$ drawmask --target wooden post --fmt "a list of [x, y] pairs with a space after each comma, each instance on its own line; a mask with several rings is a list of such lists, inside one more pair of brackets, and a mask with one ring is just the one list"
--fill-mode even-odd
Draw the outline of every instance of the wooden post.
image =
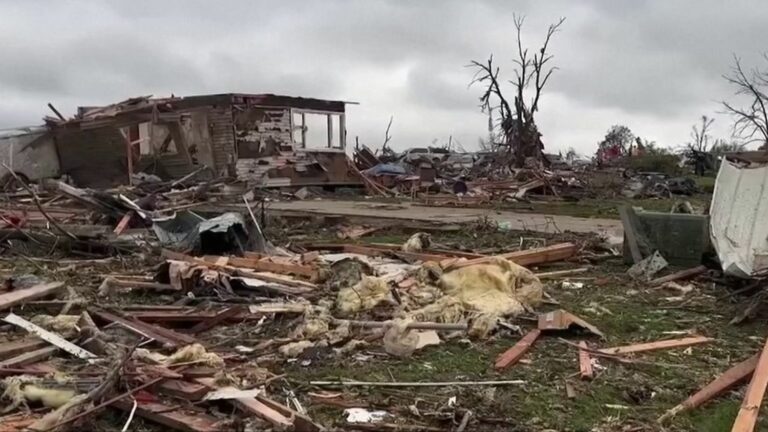
[[327, 147], [329, 148], [333, 147], [333, 119], [332, 115], [328, 114], [326, 115], [327, 119]]
[[345, 113], [341, 113], [339, 119], [339, 141], [340, 147], [341, 149], [345, 149], [346, 145], [346, 124]]
[[132, 153], [132, 144], [130, 140], [130, 137], [126, 134], [122, 128], [118, 128], [119, 131], [125, 142], [126, 148], [127, 160], [128, 180], [128, 184], [132, 185], [133, 164]]
[[306, 148], [306, 134], [307, 130], [306, 123], [306, 113], [302, 112], [301, 115], [301, 142], [302, 148]]

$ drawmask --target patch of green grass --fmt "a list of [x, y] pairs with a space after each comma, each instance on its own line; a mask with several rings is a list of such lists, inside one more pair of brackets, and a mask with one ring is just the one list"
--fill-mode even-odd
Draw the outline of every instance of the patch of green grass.
[[[736, 400], [722, 400], [705, 406], [691, 412], [685, 416], [695, 430], [701, 432], [720, 432], [730, 430], [740, 406], [740, 401]], [[761, 431], [766, 429], [757, 429]]]

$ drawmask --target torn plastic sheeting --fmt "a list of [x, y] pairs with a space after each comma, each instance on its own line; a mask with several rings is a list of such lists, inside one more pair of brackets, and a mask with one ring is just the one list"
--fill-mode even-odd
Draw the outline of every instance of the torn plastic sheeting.
[[725, 159], [722, 163], [716, 181], [710, 209], [710, 235], [725, 273], [739, 277], [747, 277], [768, 270], [768, 224], [764, 223], [764, 217], [768, 212], [768, 165], [753, 167], [741, 167]]
[[185, 248], [192, 247], [198, 238], [197, 228], [200, 223], [206, 219], [192, 212], [186, 211], [175, 213], [173, 216], [161, 218], [154, 218], [152, 228], [161, 243], [165, 245], [176, 245]]

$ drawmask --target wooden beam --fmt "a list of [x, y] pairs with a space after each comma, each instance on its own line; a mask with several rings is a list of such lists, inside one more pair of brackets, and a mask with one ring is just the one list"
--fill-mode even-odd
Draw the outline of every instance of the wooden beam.
[[580, 375], [582, 379], [591, 379], [594, 377], [594, 373], [592, 364], [590, 356], [588, 351], [589, 347], [586, 341], [580, 341], [579, 346], [584, 349], [579, 350]]
[[62, 289], [64, 282], [54, 282], [52, 283], [45, 283], [36, 285], [29, 288], [16, 290], [0, 294], [0, 310], [8, 309], [26, 302], [46, 297], [55, 293]]
[[605, 335], [598, 328], [584, 320], [564, 310], [561, 309], [538, 315], [538, 329], [543, 331], [554, 330], [568, 330], [575, 326], [580, 327], [588, 331], [605, 339]]
[[768, 339], [767, 339], [759, 358], [752, 376], [750, 383], [735, 421], [733, 425], [732, 432], [752, 432], [756, 426], [760, 409], [768, 384]]
[[665, 276], [651, 280], [649, 283], [652, 286], [659, 286], [665, 283], [678, 280], [687, 279], [704, 273], [708, 271], [708, 268], [702, 265], [700, 265], [695, 267], [687, 269]]
[[757, 365], [759, 358], [759, 354], [756, 354], [750, 358], [735, 365], [719, 376], [711, 382], [681, 403], [669, 410], [657, 420], [660, 424], [681, 412], [697, 408], [712, 399], [722, 394], [736, 385], [748, 379], [754, 371]]
[[219, 262], [214, 258], [226, 258], [226, 265], [251, 269], [259, 271], [264, 271], [282, 274], [290, 274], [302, 276], [311, 279], [317, 277], [317, 271], [314, 267], [295, 264], [287, 264], [268, 261], [268, 259], [255, 259], [235, 257], [205, 257], [205, 261]]
[[529, 332], [514, 345], [496, 358], [495, 367], [498, 371], [504, 369], [518, 362], [522, 357], [526, 353], [541, 334], [541, 330], [535, 329]]
[[122, 217], [120, 221], [114, 229], [113, 233], [118, 236], [122, 234], [122, 233], [128, 226], [135, 213], [133, 210], [130, 210]]
[[[499, 258], [506, 259], [522, 266], [526, 266], [559, 261], [572, 257], [577, 252], [577, 246], [572, 243], [563, 243], [550, 246], [506, 253], [496, 256]], [[449, 267], [449, 269], [455, 268], [459, 268], [477, 264], [485, 264], [491, 261], [493, 257], [486, 257], [457, 262]]]
[[692, 337], [659, 341], [609, 348], [599, 349], [598, 351], [605, 354], [618, 355], [643, 352], [684, 347], [708, 343], [715, 339], [698, 336], [696, 337]]

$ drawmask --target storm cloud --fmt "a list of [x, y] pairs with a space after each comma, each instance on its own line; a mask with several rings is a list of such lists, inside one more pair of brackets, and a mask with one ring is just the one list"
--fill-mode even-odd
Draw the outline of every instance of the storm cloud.
[[186, 95], [228, 92], [285, 94], [360, 102], [349, 107], [348, 136], [374, 146], [381, 145], [388, 120], [393, 115], [392, 144], [396, 149], [446, 141], [451, 136], [469, 150], [475, 148], [479, 138], [486, 136], [487, 119], [478, 108], [481, 87], [469, 86], [474, 71], [465, 66], [473, 59], [483, 60], [493, 53], [506, 79], [513, 79], [514, 36], [513, 14], [525, 14], [524, 43], [536, 50], [549, 24], [562, 16], [568, 18], [551, 45], [557, 69], [542, 98], [538, 120], [549, 152], [572, 148], [589, 155], [611, 124], [625, 124], [638, 134], [672, 148], [686, 142], [690, 127], [702, 113], [716, 118], [716, 134], [727, 138], [731, 119], [719, 113], [721, 100], [730, 98], [732, 91], [721, 77], [728, 72], [735, 53], [748, 65], [758, 64], [764, 51], [761, 32], [768, 19], [768, 4], [759, 0], [725, 3], [713, 0], [645, 1], [468, 1], [451, 0], [411, 2], [390, 0], [356, 1], [333, 0], [276, 2], [240, 0], [216, 2], [194, 0], [70, 2], [0, 0], [0, 57], [0, 128], [40, 123], [50, 101], [68, 116], [80, 105], [104, 104], [139, 95]]

